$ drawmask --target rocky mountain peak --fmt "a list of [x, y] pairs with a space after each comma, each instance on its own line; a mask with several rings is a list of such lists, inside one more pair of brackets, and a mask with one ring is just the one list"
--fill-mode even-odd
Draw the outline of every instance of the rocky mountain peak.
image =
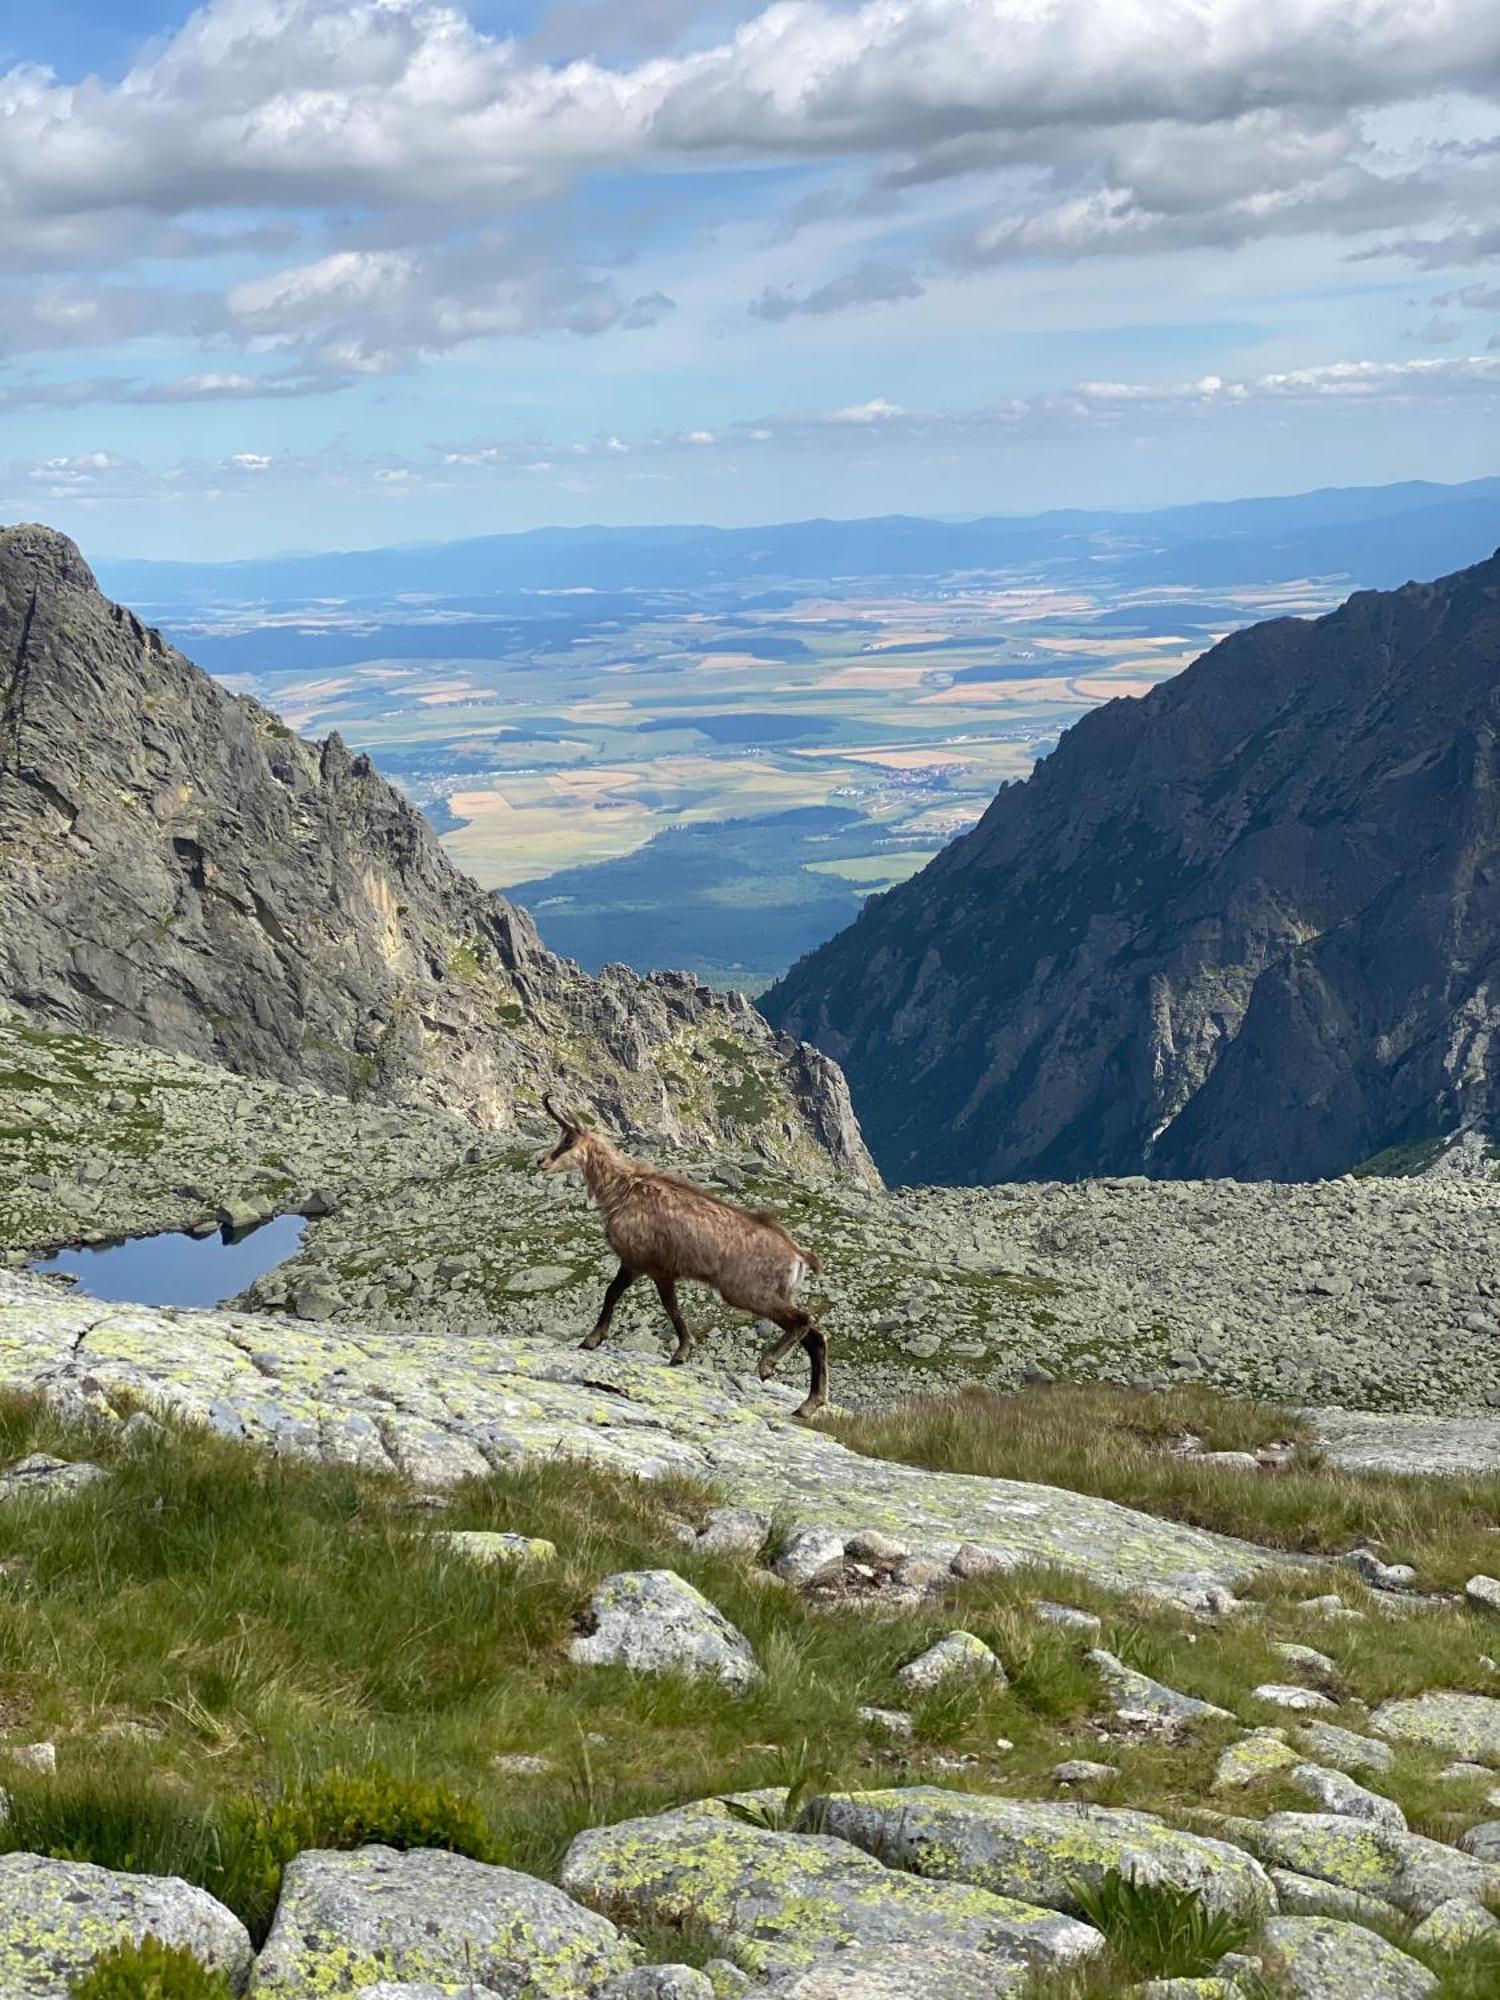
[[257, 702], [228, 693], [131, 612], [104, 599], [75, 544], [50, 529], [31, 525], [0, 530], [0, 996], [35, 1020], [187, 1052], [248, 1073], [389, 1101], [441, 1107], [498, 1127], [527, 1115], [547, 1086], [572, 1095], [625, 1137], [753, 1149], [784, 1163], [874, 1179], [837, 1067], [772, 1030], [748, 1003], [681, 976], [642, 978], [617, 967], [598, 980], [544, 950], [527, 914], [458, 873], [417, 809], [337, 737], [306, 743]]
[[795, 969], [762, 1002], [773, 1021], [816, 1042], [845, 1066], [880, 1165], [901, 1180], [1047, 1179], [1123, 1173], [1289, 1180], [1343, 1173], [1382, 1153], [1404, 1164], [1433, 1157], [1456, 1132], [1500, 1132], [1500, 1073], [1491, 1058], [1500, 1012], [1500, 554], [1456, 575], [1390, 592], [1363, 591], [1321, 620], [1277, 619], [1237, 633], [1143, 699], [1113, 701], [1079, 721], [1024, 783], [1003, 788], [976, 827]]

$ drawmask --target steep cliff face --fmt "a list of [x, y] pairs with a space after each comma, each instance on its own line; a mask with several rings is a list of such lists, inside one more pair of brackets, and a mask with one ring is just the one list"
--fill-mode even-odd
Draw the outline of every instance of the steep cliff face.
[[1361, 594], [1318, 622], [1279, 619], [1233, 636], [1145, 699], [1116, 701], [1081, 720], [1025, 783], [1002, 789], [978, 826], [799, 965], [761, 1003], [773, 1022], [812, 1039], [844, 1065], [876, 1160], [898, 1180], [976, 1181], [1115, 1173], [1289, 1179], [1340, 1174], [1390, 1147], [1412, 1154], [1459, 1128], [1500, 1132], [1500, 556], [1435, 583]]
[[456, 872], [416, 809], [338, 739], [305, 743], [258, 704], [230, 695], [128, 611], [105, 600], [74, 544], [44, 527], [0, 529], [0, 995], [45, 1025], [72, 1027], [191, 1053], [252, 1074], [386, 1100], [444, 1106], [486, 1125], [507, 1125], [548, 1087], [587, 1103], [615, 1131], [670, 1140], [750, 1146], [790, 1165], [834, 1165], [859, 1179], [873, 1178], [841, 1074], [824, 1056], [774, 1032], [746, 1002], [712, 993], [684, 974], [638, 976], [616, 967], [595, 980], [542, 948], [528, 915]]

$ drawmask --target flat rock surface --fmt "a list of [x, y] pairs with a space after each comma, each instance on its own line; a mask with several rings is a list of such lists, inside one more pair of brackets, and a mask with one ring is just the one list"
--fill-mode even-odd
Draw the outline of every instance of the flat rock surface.
[[195, 1312], [108, 1305], [0, 1271], [0, 1382], [118, 1415], [140, 1401], [271, 1447], [401, 1470], [425, 1485], [440, 1485], [530, 1456], [574, 1453], [643, 1477], [675, 1471], [709, 1480], [740, 1505], [817, 1517], [845, 1533], [884, 1527], [946, 1562], [965, 1541], [1073, 1570], [1105, 1584], [1178, 1593], [1243, 1582], [1263, 1564], [1262, 1552], [1223, 1537], [1157, 1519], [1097, 1498], [1026, 1483], [942, 1473], [862, 1457], [788, 1419], [797, 1394], [696, 1366], [675, 1369], [623, 1353], [587, 1353], [548, 1340], [379, 1333], [234, 1312]]
[[1043, 1907], [963, 1884], [924, 1879], [894, 1871], [847, 1842], [827, 1836], [766, 1831], [735, 1820], [718, 1801], [705, 1801], [673, 1812], [588, 1830], [573, 1840], [559, 1878], [570, 1894], [593, 1904], [667, 1922], [690, 1920], [711, 1930], [740, 1963], [763, 1976], [790, 1976], [821, 1965], [851, 1947], [960, 1948], [992, 1954], [996, 1994], [1016, 1990], [1030, 1967], [1063, 1963], [1099, 1948], [1099, 1934], [1093, 1928]]
[[273, 1927], [256, 1964], [256, 1992], [294, 1997], [352, 1994], [383, 1979], [441, 1985], [480, 1984], [508, 2000], [579, 2000], [600, 1990], [614, 1973], [628, 1969], [637, 1955], [607, 1918], [580, 1907], [550, 1883], [435, 1849], [404, 1853], [372, 1844], [351, 1853], [305, 1850], [288, 1865]]
[[1416, 1696], [1389, 1700], [1375, 1710], [1370, 1725], [1381, 1736], [1397, 1741], [1413, 1742], [1481, 1763], [1500, 1763], [1500, 1699], [1460, 1691], [1432, 1690]]
[[85, 1863], [54, 1860], [26, 1852], [0, 1856], [0, 2000], [68, 2000], [74, 1985], [99, 1953], [123, 1942], [140, 1943], [149, 1933], [164, 1943], [188, 1949], [207, 1967], [225, 1974], [236, 1992], [243, 1991], [252, 1960], [251, 1941], [241, 1921], [205, 1891], [177, 1879], [111, 1871]]
[[1500, 1469], [1500, 1413], [1465, 1412], [1446, 1415], [1322, 1407], [1308, 1412], [1315, 1425], [1320, 1446], [1330, 1462], [1350, 1470], [1422, 1475], [1482, 1475]]

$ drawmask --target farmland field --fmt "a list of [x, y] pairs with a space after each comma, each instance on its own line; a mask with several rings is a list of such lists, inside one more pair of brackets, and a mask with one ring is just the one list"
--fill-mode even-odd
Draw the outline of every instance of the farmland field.
[[[1211, 584], [1142, 578], [1142, 540], [1120, 561], [1116, 539], [1098, 533], [1057, 559], [881, 575], [853, 562], [847, 575], [710, 574], [661, 580], [561, 583], [498, 578], [493, 588], [402, 589], [399, 566], [390, 588], [235, 599], [220, 589], [141, 608], [214, 674], [272, 706], [303, 734], [338, 732], [423, 806], [458, 865], [531, 908], [548, 943], [587, 964], [685, 965], [711, 981], [756, 991], [975, 821], [1001, 784], [1022, 778], [1066, 726], [1104, 699], [1143, 695], [1233, 628], [1271, 615], [1321, 612], [1348, 594], [1348, 576], [1229, 583], [1222, 560]], [[539, 574], [569, 576], [568, 553], [549, 548]]]

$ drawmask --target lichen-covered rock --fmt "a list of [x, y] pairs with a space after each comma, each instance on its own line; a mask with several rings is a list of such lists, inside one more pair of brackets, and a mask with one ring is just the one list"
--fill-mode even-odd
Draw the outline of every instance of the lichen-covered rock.
[[824, 1835], [769, 1832], [734, 1819], [719, 1801], [707, 1801], [668, 1813], [589, 1830], [576, 1837], [565, 1859], [559, 1880], [570, 1894], [597, 1907], [629, 1911], [655, 1921], [691, 1921], [707, 1928], [741, 1964], [766, 1977], [791, 1975], [819, 1966], [852, 1947], [948, 1946], [992, 1953], [996, 1976], [1071, 1960], [1099, 1948], [1102, 1940], [1091, 1927], [1048, 1909], [965, 1885], [926, 1880], [892, 1870], [845, 1841]]
[[383, 1979], [459, 1985], [472, 1980], [510, 2000], [573, 2000], [597, 1993], [615, 1973], [629, 1969], [637, 1954], [608, 1919], [579, 1905], [550, 1883], [441, 1850], [399, 1852], [376, 1844], [351, 1852], [304, 1851], [286, 1869], [274, 1923], [256, 1966], [256, 1993], [301, 1999], [354, 1993]]
[[622, 1664], [640, 1673], [678, 1672], [693, 1678], [710, 1675], [739, 1691], [758, 1680], [761, 1671], [748, 1641], [701, 1592], [670, 1569], [619, 1573], [605, 1579], [594, 1593], [585, 1628], [570, 1642], [569, 1657], [580, 1664]]
[[1338, 1674], [1337, 1663], [1327, 1654], [1317, 1649], [1296, 1642], [1277, 1642], [1273, 1648], [1276, 1654], [1292, 1666], [1315, 1678], [1332, 1679]]
[[1131, 1989], [1133, 2000], [1237, 2000], [1242, 1989], [1227, 1979], [1214, 1976], [1153, 1979]]
[[1325, 1917], [1280, 1916], [1269, 1919], [1264, 1932], [1264, 1958], [1269, 1969], [1293, 2000], [1422, 2000], [1438, 1983], [1436, 1976], [1417, 1960], [1393, 1946], [1377, 1934], [1350, 1923]]
[[1289, 1774], [1290, 1782], [1300, 1791], [1314, 1800], [1321, 1810], [1405, 1830], [1407, 1824], [1404, 1812], [1396, 1801], [1370, 1791], [1343, 1772], [1308, 1763], [1297, 1763]]
[[1252, 1690], [1253, 1698], [1293, 1712], [1334, 1711], [1337, 1705], [1328, 1695], [1318, 1690], [1296, 1684], [1262, 1683]]
[[897, 1789], [821, 1796], [807, 1802], [799, 1824], [819, 1827], [917, 1875], [965, 1882], [1034, 1904], [1078, 1913], [1080, 1885], [1096, 1884], [1110, 1870], [1196, 1892], [1211, 1910], [1272, 1908], [1275, 1899], [1264, 1869], [1238, 1846], [1178, 1831], [1149, 1813], [1083, 1803], [1017, 1800], [917, 1786]]
[[[680, 1474], [712, 1483], [734, 1504], [766, 1513], [804, 1508], [840, 1538], [879, 1524], [945, 1564], [981, 1520], [986, 1541], [1024, 1560], [1072, 1571], [1112, 1588], [1151, 1588], [1167, 1595], [1250, 1578], [1263, 1563], [1262, 1550], [1089, 1496], [1022, 1482], [942, 1472], [861, 1456], [821, 1432], [787, 1421], [797, 1396], [695, 1367], [678, 1369], [617, 1349], [589, 1353], [510, 1325], [484, 1338], [387, 1325], [331, 1326], [236, 1311], [206, 1313], [108, 1305], [0, 1271], [0, 1380], [102, 1413], [140, 1401], [274, 1450], [394, 1470], [432, 1487], [486, 1474], [496, 1463], [575, 1455], [638, 1477]], [[256, 1363], [273, 1354], [274, 1374]]]
[[714, 2000], [714, 1987], [706, 1973], [685, 1964], [658, 1964], [637, 1967], [617, 1975], [602, 1989], [601, 2000]]
[[1438, 1906], [1412, 1932], [1412, 1942], [1450, 1953], [1458, 1951], [1480, 1939], [1492, 1937], [1500, 1930], [1500, 1922], [1485, 1906], [1460, 1898], [1455, 1898]]
[[844, 1951], [825, 1963], [764, 1988], [765, 2000], [1000, 2000], [1023, 1991], [1028, 1975], [990, 1952], [934, 1942]]
[[1272, 1867], [1269, 1872], [1282, 1914], [1332, 1915], [1358, 1922], [1389, 1919], [1390, 1906], [1379, 1898], [1282, 1868]]
[[1002, 1664], [991, 1648], [971, 1632], [959, 1629], [949, 1633], [899, 1669], [896, 1678], [911, 1694], [925, 1692], [952, 1678], [965, 1676], [987, 1679], [1002, 1687], [1007, 1683]]
[[1226, 1747], [1217, 1760], [1214, 1778], [1214, 1789], [1222, 1790], [1242, 1787], [1298, 1763], [1299, 1755], [1287, 1742], [1283, 1731], [1267, 1728], [1251, 1731]]
[[1387, 1743], [1322, 1720], [1314, 1720], [1299, 1725], [1295, 1731], [1296, 1740], [1317, 1762], [1349, 1772], [1365, 1770], [1380, 1773], [1388, 1771], [1393, 1763], [1393, 1752]]
[[461, 1530], [443, 1530], [433, 1532], [430, 1539], [437, 1548], [451, 1552], [482, 1566], [516, 1566], [554, 1560], [557, 1553], [555, 1544], [544, 1538], [536, 1538], [508, 1532]]
[[1420, 1919], [1454, 1896], [1477, 1901], [1500, 1890], [1500, 1869], [1472, 1858], [1440, 1842], [1394, 1828], [1326, 1813], [1274, 1813], [1252, 1831], [1255, 1849], [1266, 1862], [1374, 1896]]
[[459, 1985], [400, 1981], [379, 1981], [359, 1989], [355, 2000], [503, 2000], [493, 1988], [467, 1983]]
[[1493, 1764], [1500, 1763], [1500, 1699], [1463, 1692], [1436, 1690], [1411, 1697], [1388, 1700], [1371, 1715], [1371, 1728], [1382, 1736], [1400, 1741], [1412, 1741], [1460, 1757]]
[[775, 1574], [796, 1587], [803, 1588], [841, 1567], [845, 1558], [844, 1536], [827, 1527], [816, 1524], [799, 1524], [791, 1529], [781, 1542], [772, 1565]]
[[17, 1499], [51, 1499], [65, 1497], [107, 1475], [103, 1468], [88, 1461], [66, 1461], [45, 1453], [33, 1453], [14, 1461], [0, 1470], [0, 1502]]
[[1233, 1719], [1225, 1709], [1173, 1689], [1147, 1675], [1127, 1666], [1108, 1650], [1092, 1649], [1086, 1656], [1098, 1671], [1111, 1708], [1120, 1716], [1148, 1716], [1182, 1726], [1212, 1719]]
[[55, 1860], [26, 1852], [0, 1856], [0, 2000], [68, 2000], [72, 1987], [101, 1952], [124, 1942], [140, 1943], [147, 1935], [192, 1952], [206, 1967], [224, 1973], [236, 1994], [246, 1990], [254, 1951], [243, 1923], [206, 1892], [178, 1879], [116, 1872], [85, 1863]]

